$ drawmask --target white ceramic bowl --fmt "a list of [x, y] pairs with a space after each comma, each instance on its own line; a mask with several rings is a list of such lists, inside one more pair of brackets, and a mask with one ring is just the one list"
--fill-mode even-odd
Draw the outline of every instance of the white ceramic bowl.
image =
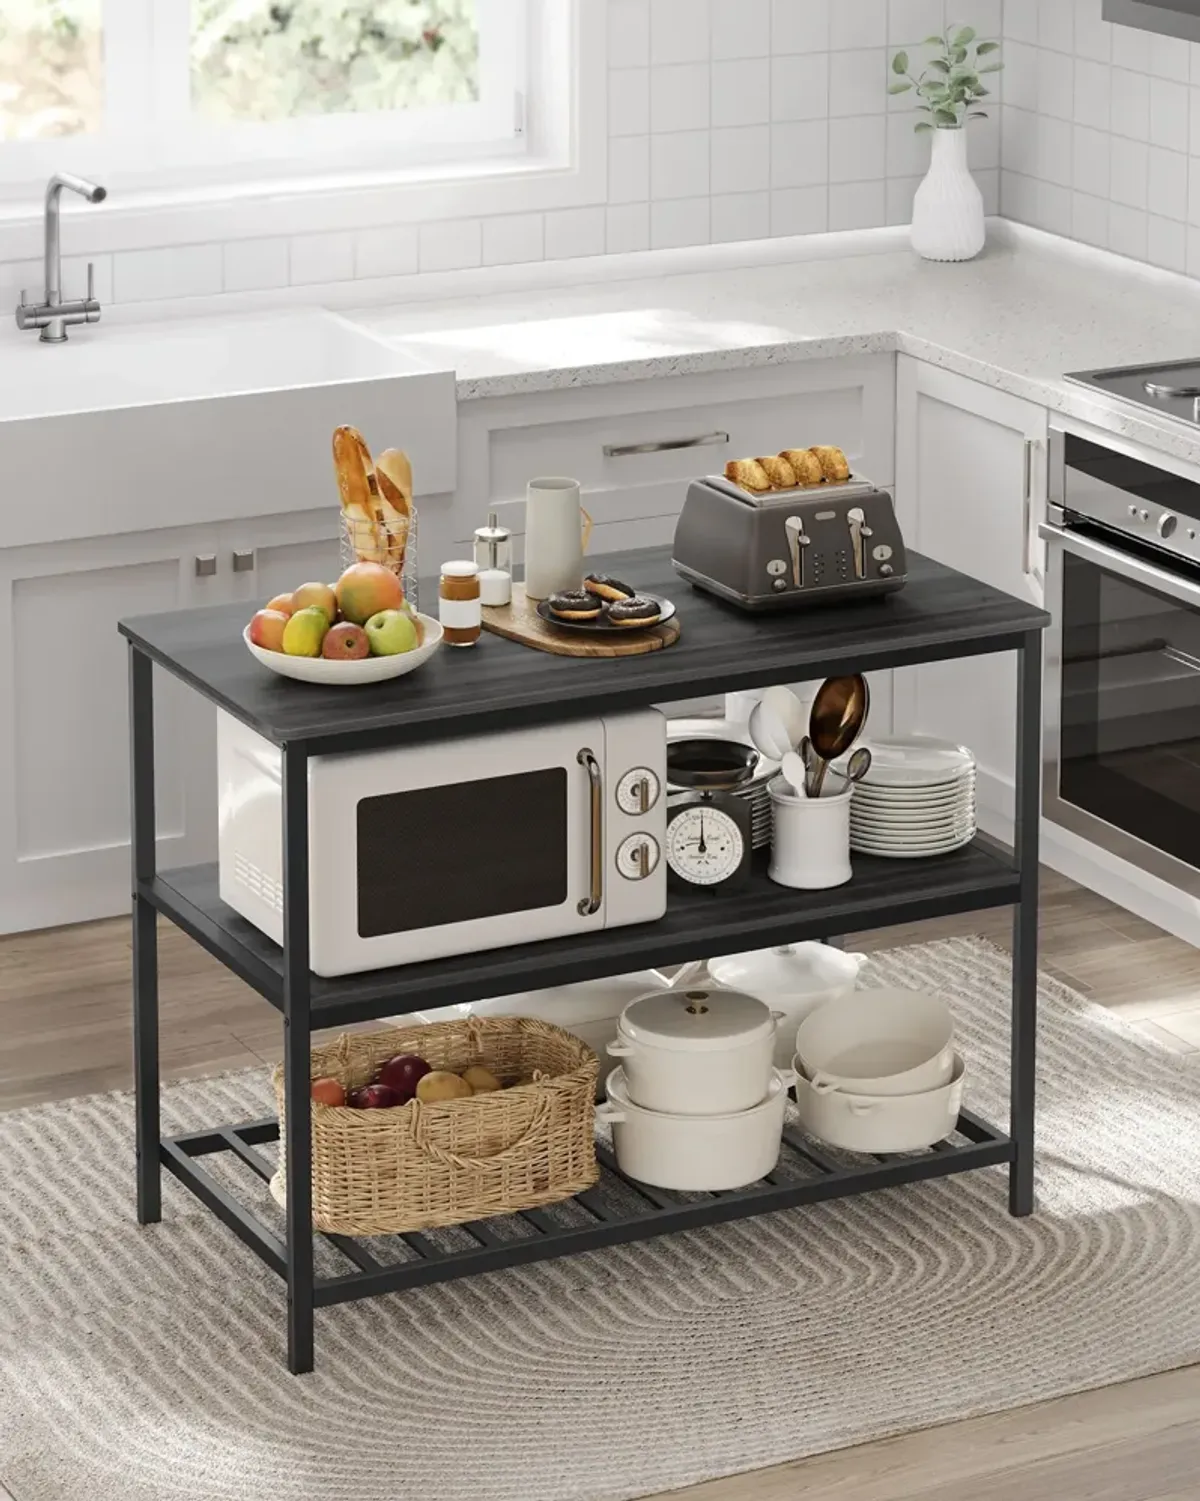
[[647, 1110], [631, 1102], [623, 1070], [618, 1068], [608, 1076], [607, 1102], [598, 1108], [596, 1117], [612, 1126], [615, 1157], [622, 1171], [638, 1181], [672, 1190], [713, 1192], [741, 1187], [760, 1180], [777, 1165], [785, 1113], [789, 1078], [774, 1071], [767, 1095], [756, 1107], [742, 1112], [707, 1116], [673, 1114]]
[[250, 641], [248, 625], [243, 632], [243, 638], [248, 649], [257, 660], [277, 675], [299, 681], [329, 686], [352, 686], [379, 683], [404, 676], [423, 665], [441, 645], [443, 633], [441, 623], [425, 614], [418, 613], [423, 635], [422, 643], [412, 651], [391, 656], [371, 656], [358, 660], [336, 660], [295, 656], [263, 649]]
[[949, 1008], [939, 997], [923, 992], [889, 988], [857, 991], [812, 1013], [801, 1023], [796, 1040], [797, 1067], [816, 1090], [841, 1090], [864, 1096], [904, 1096], [939, 1088], [950, 1082], [954, 1068], [953, 1021]]
[[945, 1139], [955, 1129], [964, 1095], [964, 1066], [961, 1056], [953, 1053], [950, 1080], [938, 1088], [920, 1093], [900, 1096], [863, 1095], [841, 1091], [820, 1091], [801, 1075], [795, 1082], [797, 1112], [802, 1129], [830, 1144], [850, 1151], [877, 1154], [922, 1151]]

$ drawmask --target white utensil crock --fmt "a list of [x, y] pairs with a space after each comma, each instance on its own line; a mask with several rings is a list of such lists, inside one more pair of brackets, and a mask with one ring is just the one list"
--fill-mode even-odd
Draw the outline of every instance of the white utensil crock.
[[984, 247], [986, 235], [982, 195], [968, 168], [967, 149], [967, 130], [963, 128], [936, 128], [931, 133], [931, 166], [914, 197], [911, 238], [913, 248], [921, 257], [936, 261], [962, 261], [974, 258]]
[[888, 988], [858, 991], [814, 1012], [801, 1023], [796, 1036], [797, 1065], [816, 1090], [837, 1089], [868, 1096], [904, 1096], [944, 1086], [952, 1077], [954, 1063], [952, 1014], [940, 997], [922, 992]]
[[617, 1068], [608, 1078], [608, 1101], [596, 1110], [598, 1119], [611, 1125], [615, 1155], [620, 1169], [634, 1179], [654, 1186], [683, 1191], [718, 1191], [740, 1187], [758, 1181], [777, 1166], [789, 1080], [776, 1071], [770, 1077], [764, 1099], [747, 1111], [705, 1116], [672, 1114], [643, 1109], [631, 1100], [623, 1069]]
[[559, 591], [577, 589], [581, 586], [584, 555], [591, 531], [591, 519], [581, 505], [581, 487], [577, 480], [565, 477], [547, 477], [532, 479], [527, 485], [525, 549], [525, 588], [527, 597], [536, 600], [544, 599]]
[[774, 1061], [776, 1068], [790, 1069], [796, 1042], [796, 1030], [806, 1017], [827, 1003], [836, 1002], [853, 992], [867, 955], [844, 952], [829, 945], [816, 942], [804, 942], [708, 960], [708, 972], [716, 984], [752, 994], [782, 1014], [776, 1035]]
[[901, 1096], [862, 1095], [839, 1090], [819, 1091], [801, 1073], [795, 1083], [797, 1110], [802, 1129], [830, 1144], [851, 1151], [878, 1154], [920, 1151], [946, 1138], [955, 1129], [964, 1097], [964, 1065], [960, 1054], [953, 1055], [951, 1080], [941, 1087], [921, 1093]]
[[752, 995], [708, 986], [651, 993], [627, 1005], [618, 1024], [616, 1040], [607, 1047], [608, 1056], [621, 1059], [631, 1101], [646, 1110], [697, 1117], [742, 1112], [761, 1103], [772, 1080], [776, 1032], [781, 1017]]
[[797, 889], [822, 889], [839, 886], [851, 880], [850, 843], [850, 807], [853, 786], [837, 791], [829, 789], [819, 798], [807, 798], [797, 795], [781, 777], [769, 785], [772, 808], [772, 844], [768, 875], [778, 884]]

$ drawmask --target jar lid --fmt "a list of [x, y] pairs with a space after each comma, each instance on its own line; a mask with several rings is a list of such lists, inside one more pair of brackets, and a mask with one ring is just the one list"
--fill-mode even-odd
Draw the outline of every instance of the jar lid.
[[453, 560], [441, 564], [441, 575], [449, 577], [474, 577], [479, 571], [478, 566], [474, 561], [462, 560]]
[[620, 1029], [627, 1038], [646, 1045], [677, 1051], [715, 1050], [773, 1035], [776, 1022], [766, 1004], [752, 996], [738, 991], [706, 987], [697, 989], [668, 990], [643, 996], [629, 1004], [621, 1014]]

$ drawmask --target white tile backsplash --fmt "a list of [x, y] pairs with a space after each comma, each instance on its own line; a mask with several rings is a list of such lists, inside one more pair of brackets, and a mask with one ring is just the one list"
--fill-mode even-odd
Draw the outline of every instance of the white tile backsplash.
[[[462, 191], [463, 218], [339, 227], [335, 230], [97, 256], [100, 300], [123, 302], [262, 290], [661, 247], [824, 232], [830, 228], [902, 222], [928, 162], [928, 139], [913, 135], [912, 98], [887, 96], [891, 51], [903, 45], [912, 50], [949, 20], [968, 19], [984, 34], [999, 33], [998, 0], [843, 0], [585, 0], [608, 14], [606, 114], [607, 183], [593, 203], [528, 202], [529, 209], [476, 218], [470, 186]], [[1125, 134], [1168, 152], [1185, 149], [1174, 137], [1181, 115], [1200, 121], [1180, 74], [1181, 55], [1169, 48], [1116, 49], [1083, 0], [1052, 0], [1073, 10], [1073, 26], [1051, 21], [1039, 36], [1037, 0], [1005, 0], [1020, 24], [1023, 10], [1034, 17], [1023, 47], [1011, 40], [1006, 85], [1029, 125], [1004, 123], [1009, 192], [1019, 203], [1037, 203], [1036, 187], [1022, 194], [1017, 175], [1038, 179], [1037, 129], [1045, 113], [1070, 118], [1107, 137], [1111, 129], [1112, 59], [1138, 81], [1130, 86], [1142, 101], [1124, 99]], [[972, 161], [985, 193], [998, 194], [999, 122], [972, 132]], [[1162, 160], [1155, 170], [1156, 195], [1145, 211], [1169, 220], [1169, 186], [1180, 165]], [[22, 279], [39, 288], [38, 267], [0, 263], [0, 296]], [[1065, 184], [1098, 197], [1108, 194], [1094, 169]], [[1069, 30], [1080, 52], [1073, 89], [1063, 84]], [[1151, 107], [1150, 74], [1153, 61], [1163, 93]], [[1152, 238], [1162, 256], [1170, 253], [1160, 229]], [[1043, 53], [1058, 65], [1041, 71]]]
[[[1101, 0], [1004, 0], [1005, 70], [1003, 76], [1002, 211], [1010, 217], [1173, 270], [1200, 276], [1200, 47], [1104, 21]], [[1062, 138], [1059, 100], [1052, 81], [1068, 76], [1062, 65], [1073, 64], [1073, 127], [1069, 143]], [[1028, 82], [1032, 52], [1042, 87], [1030, 102]], [[1062, 202], [1063, 174], [1069, 152], [1070, 214]]]

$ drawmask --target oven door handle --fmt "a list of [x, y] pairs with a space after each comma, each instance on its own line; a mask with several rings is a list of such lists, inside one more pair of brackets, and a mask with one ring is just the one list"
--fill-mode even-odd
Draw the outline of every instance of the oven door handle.
[[601, 909], [603, 898], [603, 781], [599, 762], [590, 748], [583, 748], [578, 752], [577, 760], [586, 770], [589, 782], [589, 868], [590, 894], [578, 901], [577, 910], [581, 916], [593, 916]]
[[1057, 546], [1083, 560], [1102, 567], [1123, 578], [1200, 610], [1200, 584], [1166, 571], [1140, 558], [1122, 552], [1102, 542], [1062, 529], [1050, 523], [1043, 523], [1039, 528], [1039, 534], [1050, 546]]

